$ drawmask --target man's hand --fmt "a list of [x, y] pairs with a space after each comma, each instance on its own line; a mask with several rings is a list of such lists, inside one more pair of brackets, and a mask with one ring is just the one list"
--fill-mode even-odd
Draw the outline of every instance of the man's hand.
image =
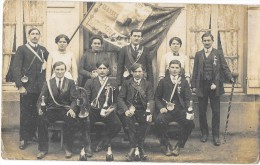
[[94, 78], [98, 76], [98, 73], [94, 72], [95, 73], [91, 73], [90, 76], [92, 78]]
[[195, 93], [196, 93], [196, 88], [192, 88], [192, 92]]
[[152, 122], [152, 115], [148, 115], [147, 118], [148, 119], [147, 122]]
[[212, 89], [210, 90], [215, 90], [216, 88], [216, 86], [213, 82], [210, 88]]
[[167, 113], [169, 111], [165, 108], [161, 108], [160, 111], [160, 113]]
[[126, 116], [128, 117], [132, 117], [134, 115], [134, 111], [127, 110], [125, 113]]
[[43, 112], [40, 108], [38, 111], [38, 115], [41, 116], [43, 115]]
[[22, 86], [18, 88], [20, 94], [25, 94], [26, 95], [27, 94], [27, 90]]
[[68, 116], [70, 115], [72, 118], [75, 118], [76, 116], [75, 112], [71, 109], [65, 114]]
[[114, 111], [116, 109], [113, 107], [109, 107], [105, 112], [105, 116], [103, 117], [107, 117], [110, 113]]

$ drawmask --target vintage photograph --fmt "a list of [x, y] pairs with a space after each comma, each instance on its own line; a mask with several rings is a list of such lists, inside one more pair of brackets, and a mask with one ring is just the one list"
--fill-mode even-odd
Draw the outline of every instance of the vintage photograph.
[[13, 160], [32, 160], [36, 163], [42, 160], [69, 161], [118, 162], [199, 163], [238, 164], [259, 164], [260, 107], [260, 4], [163, 3], [159, 1], [145, 2], [106, 2], [42, 0], [4, 0], [2, 7], [3, 16], [2, 27], [2, 79], [1, 130], [1, 158], [6, 162]]

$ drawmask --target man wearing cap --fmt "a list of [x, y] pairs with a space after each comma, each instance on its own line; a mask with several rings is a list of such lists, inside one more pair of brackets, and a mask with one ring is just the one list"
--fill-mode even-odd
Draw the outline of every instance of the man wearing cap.
[[34, 27], [28, 31], [28, 37], [29, 41], [25, 44], [18, 47], [14, 60], [13, 76], [17, 88], [18, 88], [20, 95], [20, 144], [19, 148], [22, 150], [27, 147], [28, 141], [33, 140], [33, 141], [37, 140], [36, 132], [37, 128], [37, 110], [36, 106], [37, 100], [41, 91], [41, 89], [45, 80], [45, 75], [46, 63], [49, 53], [46, 48], [38, 44], [40, 37], [40, 30]]
[[200, 128], [202, 135], [200, 141], [204, 143], [207, 141], [209, 133], [207, 121], [207, 116], [206, 114], [207, 110], [208, 99], [209, 97], [212, 111], [212, 129], [213, 143], [216, 147], [220, 145], [219, 135], [220, 119], [220, 95], [224, 94], [224, 89], [223, 84], [225, 81], [234, 82], [234, 80], [232, 77], [231, 72], [224, 57], [223, 52], [216, 49], [212, 47], [214, 40], [213, 36], [210, 32], [206, 32], [201, 37], [204, 48], [200, 51], [197, 52], [195, 56], [193, 72], [192, 76], [191, 87], [198, 97], [198, 101], [199, 117]]

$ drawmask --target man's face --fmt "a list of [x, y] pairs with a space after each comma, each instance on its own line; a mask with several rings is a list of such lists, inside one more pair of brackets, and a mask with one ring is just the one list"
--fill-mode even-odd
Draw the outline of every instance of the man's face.
[[31, 31], [31, 32], [28, 37], [29, 37], [29, 39], [32, 43], [37, 44], [40, 38], [40, 34], [38, 30], [35, 30]]
[[179, 65], [180, 64], [171, 64], [169, 67], [169, 71], [170, 75], [175, 76], [179, 75], [181, 69]]
[[136, 80], [142, 79], [144, 75], [144, 72], [142, 68], [141, 67], [137, 68], [134, 72], [132, 70], [131, 72], [133, 76]]
[[208, 49], [211, 48], [211, 47], [213, 43], [213, 41], [210, 36], [205, 36], [207, 37], [203, 37], [202, 42], [204, 46], [204, 48]]
[[65, 65], [59, 65], [61, 66], [56, 66], [56, 69], [55, 67], [54, 72], [57, 78], [63, 78], [66, 70], [65, 67]]
[[66, 42], [65, 38], [60, 38], [60, 39], [57, 44], [58, 44], [58, 49], [62, 51], [66, 50], [66, 48], [68, 45], [67, 40]]
[[100, 50], [101, 48], [101, 43], [100, 39], [94, 39], [92, 42], [91, 46], [92, 50], [97, 51], [95, 50]]
[[98, 76], [102, 77], [102, 78], [107, 76], [109, 72], [109, 69], [103, 64], [101, 65], [97, 68], [97, 70]]
[[142, 33], [140, 32], [133, 32], [131, 36], [130, 37], [131, 43], [135, 45], [139, 45], [141, 41], [142, 37], [141, 39]]
[[178, 53], [180, 48], [181, 47], [179, 42], [175, 40], [173, 40], [170, 46], [171, 50], [175, 53]]

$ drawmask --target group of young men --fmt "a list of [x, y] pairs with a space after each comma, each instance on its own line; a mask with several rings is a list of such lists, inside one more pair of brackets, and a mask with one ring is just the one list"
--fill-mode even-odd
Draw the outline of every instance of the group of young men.
[[[16, 54], [15, 62], [15, 71], [14, 76], [16, 85], [20, 91], [21, 105], [20, 149], [25, 149], [29, 141], [36, 138], [36, 130], [38, 124], [38, 134], [39, 152], [36, 157], [41, 160], [48, 152], [48, 126], [52, 123], [58, 120], [64, 121], [64, 139], [65, 157], [69, 159], [72, 155], [73, 137], [76, 127], [80, 127], [82, 132], [83, 146], [80, 153], [80, 160], [85, 160], [93, 155], [91, 144], [89, 129], [86, 129], [87, 125], [93, 128], [95, 122], [105, 122], [105, 128], [102, 133], [102, 145], [98, 145], [95, 150], [99, 151], [105, 146], [107, 150], [106, 160], [110, 161], [114, 160], [114, 156], [112, 152], [111, 141], [120, 131], [122, 127], [130, 142], [130, 150], [126, 155], [126, 161], [141, 161], [147, 159], [144, 149], [144, 143], [146, 135], [149, 130], [152, 121], [154, 121], [155, 129], [162, 148], [165, 155], [169, 156], [173, 155], [178, 156], [181, 148], [183, 148], [194, 127], [193, 117], [186, 117], [192, 98], [191, 88], [195, 92], [198, 97], [199, 105], [198, 104], [200, 125], [202, 134], [201, 141], [206, 142], [209, 134], [206, 116], [207, 105], [209, 96], [213, 113], [212, 117], [212, 132], [214, 145], [219, 146], [220, 95], [224, 92], [223, 84], [224, 80], [234, 81], [230, 71], [224, 58], [223, 54], [212, 47], [213, 37], [209, 32], [202, 35], [202, 42], [204, 45], [204, 49], [196, 53], [195, 58], [191, 84], [192, 88], [181, 72], [182, 65], [177, 59], [170, 62], [167, 74], [160, 81], [154, 93], [152, 62], [148, 50], [140, 44], [142, 36], [142, 31], [136, 29], [132, 31], [130, 37], [131, 43], [120, 50], [118, 57], [118, 63], [116, 80], [108, 76], [110, 71], [110, 66], [108, 60], [103, 60], [96, 62], [95, 71], [97, 75], [87, 79], [84, 85], [85, 96], [80, 104], [76, 102], [78, 98], [77, 88], [73, 80], [64, 77], [66, 66], [63, 62], [57, 62], [52, 66], [56, 76], [49, 81], [46, 82], [44, 78], [45, 74], [44, 62], [48, 56], [48, 51], [43, 47], [38, 44], [40, 32], [37, 28], [32, 28], [29, 32], [29, 43], [19, 47]], [[181, 131], [174, 149], [171, 145], [167, 132], [168, 124], [173, 121], [177, 122], [180, 125]], [[78, 117], [83, 110], [88, 114], [83, 117]], [[41, 103], [46, 103], [46, 110], [42, 109]], [[86, 120], [89, 116], [89, 122]]]

